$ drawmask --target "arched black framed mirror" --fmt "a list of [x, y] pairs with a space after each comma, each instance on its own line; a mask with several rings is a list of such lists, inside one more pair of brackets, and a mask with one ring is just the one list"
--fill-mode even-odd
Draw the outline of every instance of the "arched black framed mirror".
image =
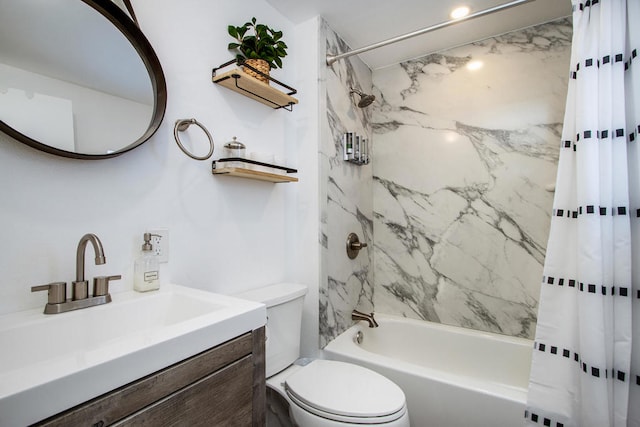
[[66, 157], [81, 159], [103, 159], [117, 156], [139, 146], [155, 133], [163, 119], [167, 99], [165, 78], [159, 61], [149, 42], [133, 20], [120, 8], [109, 0], [0, 0], [0, 130], [17, 140], [39, 150]]

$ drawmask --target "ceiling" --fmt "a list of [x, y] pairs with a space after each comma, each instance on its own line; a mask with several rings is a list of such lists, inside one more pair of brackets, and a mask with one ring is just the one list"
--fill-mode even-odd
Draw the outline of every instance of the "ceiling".
[[[275, 8], [294, 23], [300, 23], [314, 16], [322, 16], [336, 33], [340, 35], [351, 48], [355, 49], [409, 33], [450, 20], [449, 14], [454, 7], [465, 5], [469, 7], [472, 13], [506, 3], [509, 0], [300, 0], [266, 0]], [[571, 15], [571, 0], [535, 0], [489, 15], [476, 18], [358, 55], [371, 69], [377, 69], [442, 50]]]

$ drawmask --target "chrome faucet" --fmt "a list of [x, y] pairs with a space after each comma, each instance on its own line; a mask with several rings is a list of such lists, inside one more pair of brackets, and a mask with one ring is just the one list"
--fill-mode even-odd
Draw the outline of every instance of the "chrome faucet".
[[374, 317], [374, 313], [366, 314], [354, 309], [352, 312], [351, 316], [352, 320], [360, 321], [361, 320], [367, 321], [370, 328], [374, 328], [379, 326]]
[[44, 314], [55, 314], [64, 312], [108, 303], [112, 301], [111, 297], [108, 291], [108, 285], [111, 280], [117, 280], [121, 279], [121, 275], [109, 276], [98, 276], [93, 279], [93, 293], [90, 298], [88, 294], [88, 281], [84, 279], [85, 267], [85, 255], [87, 243], [90, 241], [94, 249], [96, 265], [101, 265], [106, 263], [102, 245], [98, 237], [94, 234], [89, 233], [84, 235], [80, 240], [78, 244], [76, 256], [76, 280], [72, 282], [72, 299], [66, 300], [66, 282], [54, 282], [46, 285], [34, 286], [31, 288], [31, 292], [48, 290], [48, 301], [44, 310]]

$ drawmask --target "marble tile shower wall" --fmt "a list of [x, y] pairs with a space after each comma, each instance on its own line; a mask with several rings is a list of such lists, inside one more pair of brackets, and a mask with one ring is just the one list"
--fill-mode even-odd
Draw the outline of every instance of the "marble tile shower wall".
[[[352, 324], [350, 316], [352, 309], [373, 310], [373, 228], [372, 165], [358, 166], [343, 160], [342, 134], [348, 131], [371, 137], [371, 119], [372, 109], [360, 109], [356, 107], [353, 97], [349, 95], [350, 87], [370, 93], [372, 82], [371, 70], [356, 56], [323, 68], [320, 87], [326, 94], [326, 119], [321, 119], [320, 156], [320, 194], [321, 218], [320, 243], [321, 249], [320, 308], [320, 347], [324, 346]], [[321, 27], [321, 40], [325, 40], [327, 52], [343, 52], [349, 49], [341, 38], [322, 20]], [[346, 239], [350, 232], [358, 233], [360, 240], [369, 243], [369, 248], [362, 250], [355, 260], [348, 259], [346, 252]]]
[[532, 338], [535, 328], [539, 289], [548, 234], [553, 194], [548, 187], [554, 183], [565, 103], [572, 31], [570, 19], [562, 19], [416, 59], [373, 73], [373, 82], [380, 104], [373, 116], [373, 170], [375, 290], [374, 299], [376, 311], [515, 336]]

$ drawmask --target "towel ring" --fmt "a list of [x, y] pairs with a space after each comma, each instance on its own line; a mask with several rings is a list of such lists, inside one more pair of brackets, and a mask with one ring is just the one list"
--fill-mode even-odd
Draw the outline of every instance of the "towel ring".
[[[210, 158], [213, 153], [214, 149], [214, 143], [212, 138], [210, 134], [206, 128], [199, 122], [193, 118], [191, 119], [181, 119], [176, 121], [174, 128], [174, 137], [179, 148], [188, 156], [196, 160], [206, 160]], [[209, 153], [205, 156], [197, 156], [190, 152], [185, 148], [181, 142], [179, 137], [178, 132], [186, 131], [191, 124], [194, 124], [201, 128], [208, 138], [210, 146]]]

